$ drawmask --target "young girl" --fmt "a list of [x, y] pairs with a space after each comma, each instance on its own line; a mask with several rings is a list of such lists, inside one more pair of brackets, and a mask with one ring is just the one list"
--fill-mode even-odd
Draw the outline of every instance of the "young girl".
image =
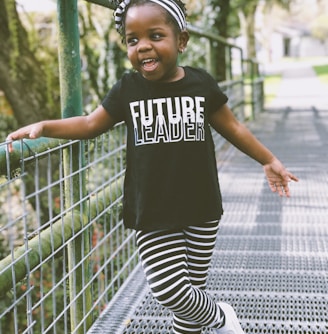
[[127, 47], [128, 57], [136, 72], [125, 75], [117, 82], [98, 108], [90, 115], [65, 119], [39, 122], [22, 128], [7, 136], [8, 141], [42, 136], [71, 139], [86, 139], [95, 137], [112, 128], [115, 123], [124, 120], [128, 129], [127, 148], [127, 164], [124, 191], [124, 222], [126, 227], [135, 229], [140, 257], [148, 283], [155, 298], [173, 312], [173, 333], [201, 333], [202, 327], [212, 327], [216, 333], [227, 334], [244, 333], [231, 306], [222, 302], [217, 304], [205, 290], [207, 276], [222, 210], [214, 148], [209, 125], [242, 151], [263, 165], [271, 190], [281, 195], [290, 196], [288, 182], [297, 178], [285, 169], [279, 160], [265, 147], [240, 123], [236, 120], [226, 103], [228, 99], [220, 90], [214, 79], [203, 70], [177, 66], [178, 55], [186, 49], [188, 38], [184, 3], [178, 0], [123, 0], [114, 13], [117, 29], [122, 35]]

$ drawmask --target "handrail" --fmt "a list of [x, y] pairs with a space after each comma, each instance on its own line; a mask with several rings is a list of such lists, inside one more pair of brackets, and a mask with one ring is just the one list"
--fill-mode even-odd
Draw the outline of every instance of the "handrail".
[[[27, 273], [25, 254], [28, 253], [29, 270], [32, 270], [40, 264], [42, 259], [46, 258], [52, 254], [53, 250], [59, 249], [68, 240], [70, 240], [75, 233], [81, 230], [83, 222], [97, 218], [97, 210], [105, 207], [109, 200], [114, 201], [118, 199], [122, 194], [123, 177], [121, 177], [102, 190], [102, 194], [101, 198], [94, 199], [90, 199], [88, 218], [86, 215], [81, 215], [81, 212], [74, 210], [70, 213], [65, 215], [49, 227], [45, 229], [38, 235], [30, 239], [27, 244], [19, 247], [15, 250], [14, 255], [9, 255], [0, 261], [0, 296], [12, 288], [13, 276], [17, 283], [26, 277]], [[11, 262], [15, 262], [14, 271], [10, 265]], [[38, 247], [41, 243], [42, 248]]]
[[[28, 241], [27, 245], [22, 245], [16, 249], [13, 255], [9, 255], [0, 261], [0, 296], [12, 288], [12, 282], [14, 281], [18, 282], [24, 279], [28, 273], [25, 262], [26, 262], [25, 256], [27, 255], [30, 270], [32, 270], [40, 264], [42, 258], [46, 258], [51, 255], [54, 249], [58, 249], [63, 245], [65, 240], [69, 240], [72, 236], [74, 232], [78, 232], [82, 226], [81, 221], [86, 220], [78, 210], [69, 215], [67, 215], [44, 230], [37, 236]], [[15, 264], [14, 269], [9, 265], [14, 262]], [[40, 248], [39, 244], [42, 244], [42, 248]]]
[[188, 27], [188, 31], [194, 34], [195, 36], [208, 38], [208, 39], [219, 42], [229, 47], [234, 48], [240, 50], [242, 56], [243, 52], [242, 48], [236, 45], [229, 42], [223, 37], [219, 35], [211, 33], [212, 32], [202, 31], [202, 29], [196, 26], [189, 24]]
[[23, 157], [26, 162], [30, 158], [34, 158], [39, 153], [43, 152], [63, 144], [67, 141], [62, 140], [42, 137], [40, 138], [31, 140], [27, 139], [22, 140], [11, 143], [13, 147], [13, 152], [9, 153], [6, 146], [0, 147], [0, 161], [6, 161], [6, 163], [0, 164], [0, 175], [7, 175], [14, 170], [20, 167], [22, 162], [21, 160]]

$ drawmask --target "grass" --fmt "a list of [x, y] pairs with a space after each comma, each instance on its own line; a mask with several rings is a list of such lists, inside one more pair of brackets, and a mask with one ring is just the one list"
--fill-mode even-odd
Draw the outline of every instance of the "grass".
[[319, 78], [320, 81], [324, 84], [328, 85], [328, 64], [324, 65], [317, 65], [313, 66], [313, 68]]
[[264, 91], [265, 97], [265, 99], [266, 103], [270, 103], [276, 96], [282, 79], [280, 74], [275, 74], [273, 75], [266, 75], [265, 78], [264, 85], [265, 93]]

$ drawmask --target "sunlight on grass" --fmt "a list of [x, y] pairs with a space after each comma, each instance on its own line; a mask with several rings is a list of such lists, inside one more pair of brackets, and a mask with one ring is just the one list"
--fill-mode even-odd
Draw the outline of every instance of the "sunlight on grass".
[[317, 65], [313, 66], [314, 69], [321, 82], [327, 85], [328, 85], [328, 64], [324, 65]]
[[277, 95], [278, 90], [281, 83], [282, 78], [280, 74], [276, 74], [274, 75], [266, 75], [265, 78], [264, 85], [264, 89], [265, 99], [266, 103], [270, 103], [273, 99], [274, 100]]

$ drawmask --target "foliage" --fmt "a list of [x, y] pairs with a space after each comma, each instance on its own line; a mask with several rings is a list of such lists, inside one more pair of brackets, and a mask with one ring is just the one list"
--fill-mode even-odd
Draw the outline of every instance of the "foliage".
[[[19, 126], [25, 125], [28, 122], [39, 121], [43, 113], [49, 118], [58, 117], [59, 108], [54, 108], [59, 102], [58, 75], [58, 68], [56, 58], [52, 57], [50, 62], [46, 50], [55, 50], [51, 52], [56, 55], [56, 44], [50, 43], [48, 48], [40, 47], [40, 39], [37, 40], [29, 37], [34, 35], [27, 32], [28, 26], [32, 19], [28, 20], [28, 15], [23, 13], [19, 17], [16, 7], [15, 1], [11, 0], [8, 1], [0, 0], [0, 38], [2, 47], [0, 54], [0, 74], [2, 78], [0, 82], [0, 88], [4, 93], [10, 105]], [[35, 20], [34, 24], [38, 26], [40, 20]]]
[[17, 128], [17, 123], [14, 117], [10, 115], [3, 114], [2, 115], [0, 111], [0, 141], [3, 142], [7, 136], [10, 131], [12, 131]]
[[255, 17], [258, 9], [263, 5], [263, 10], [268, 13], [272, 10], [273, 6], [276, 5], [280, 6], [283, 8], [288, 9], [290, 5], [293, 0], [268, 0], [264, 2], [260, 0], [251, 0], [247, 1], [241, 0], [232, 0], [232, 8], [237, 11], [240, 23], [241, 29], [241, 33], [246, 39], [247, 43], [246, 50], [247, 58], [253, 59], [257, 59], [256, 49], [256, 45], [255, 32], [256, 32], [255, 25]]
[[114, 29], [114, 22], [110, 10], [104, 10], [100, 6], [95, 6], [85, 2], [79, 3], [80, 39], [82, 65], [83, 92], [84, 98], [84, 104], [88, 112], [92, 111], [96, 105], [98, 105], [100, 100], [103, 99], [109, 88], [111, 87], [127, 68], [126, 55], [124, 48], [120, 42], [120, 38]]
[[7, 12], [8, 18], [8, 25], [10, 34], [11, 48], [10, 66], [12, 75], [17, 78], [17, 65], [19, 57], [20, 52], [19, 50], [18, 23], [18, 19], [16, 15], [15, 14], [16, 9], [15, 5], [16, 6], [14, 1], [6, 1], [5, 3], [5, 7]]
[[314, 37], [318, 39], [323, 43], [327, 41], [328, 39], [328, 14], [322, 14], [314, 19], [311, 25], [311, 32], [313, 36]]
[[[129, 70], [130, 66], [127, 60], [124, 46], [115, 30], [111, 10], [104, 9], [86, 2], [79, 2], [80, 39], [81, 51], [84, 106], [87, 113], [91, 112], [106, 94], [108, 90], [124, 71]], [[59, 111], [59, 95], [57, 49], [57, 43], [54, 32], [56, 19], [54, 15], [37, 15], [33, 13], [21, 13], [20, 18], [28, 34], [28, 47], [38, 60], [41, 68], [44, 70], [45, 90], [39, 94], [44, 94], [47, 102], [47, 108], [40, 108], [39, 119], [50, 118], [49, 110], [57, 110], [57, 118]], [[222, 37], [231, 34], [226, 30], [236, 26], [236, 15], [229, 16], [234, 18], [229, 28], [226, 21], [227, 12], [222, 10], [223, 6], [227, 7], [230, 1], [222, 0], [215, 0], [191, 1], [187, 3], [188, 21], [212, 32], [218, 32]], [[190, 42], [187, 54], [182, 56], [182, 62], [201, 67], [206, 63], [206, 48], [199, 42]], [[14, 22], [18, 23], [16, 17], [16, 21], [10, 20], [13, 32], [11, 40], [16, 46], [20, 42], [16, 37]], [[220, 45], [217, 45], [218, 53], [224, 53]], [[15, 115], [24, 113], [23, 109], [21, 112], [16, 111]], [[14, 56], [11, 61], [14, 62], [16, 58]], [[224, 62], [220, 67], [225, 67]]]

